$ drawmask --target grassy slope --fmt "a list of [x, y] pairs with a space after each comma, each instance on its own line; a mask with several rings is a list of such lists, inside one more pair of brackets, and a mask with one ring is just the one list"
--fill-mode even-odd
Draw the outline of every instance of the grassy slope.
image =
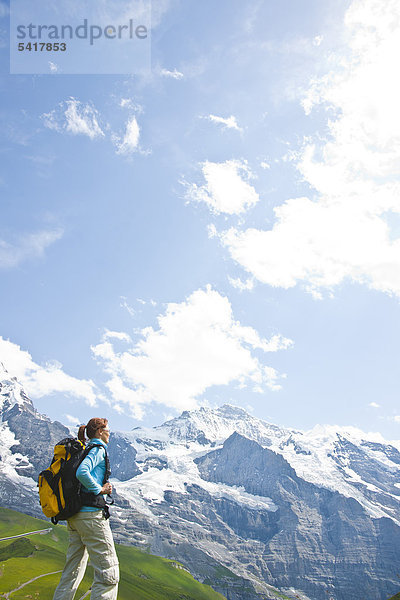
[[[8, 509], [0, 508], [0, 538], [34, 530], [52, 528], [52, 532], [45, 535], [36, 534], [27, 538], [22, 538], [0, 542], [0, 595], [41, 574], [58, 571], [63, 568], [68, 539], [66, 528], [60, 525], [53, 526], [47, 521], [37, 519]], [[177, 563], [145, 553], [133, 547], [117, 545], [117, 551], [120, 560], [121, 578], [118, 600], [196, 600], [223, 600], [223, 596], [208, 586], [200, 584], [186, 571], [178, 567]], [[61, 574], [54, 574], [37, 580], [11, 595], [11, 600], [20, 600], [28, 598], [51, 600], [55, 588]], [[92, 578], [92, 572], [89, 568], [76, 596], [77, 600], [89, 589]]]

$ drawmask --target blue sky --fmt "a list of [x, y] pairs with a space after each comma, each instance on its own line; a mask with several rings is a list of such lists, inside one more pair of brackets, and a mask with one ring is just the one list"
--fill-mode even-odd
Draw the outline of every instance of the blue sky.
[[398, 153], [400, 134], [397, 111], [400, 92], [394, 70], [399, 48], [398, 4], [374, 0], [255, 2], [201, 2], [165, 0], [158, 2], [152, 23], [152, 71], [142, 76], [82, 75], [9, 75], [8, 5], [0, 3], [1, 116], [0, 163], [1, 226], [0, 231], [1, 322], [0, 359], [23, 383], [39, 410], [67, 423], [86, 422], [93, 414], [108, 415], [113, 428], [128, 429], [139, 424], [153, 425], [188, 408], [232, 402], [278, 424], [307, 430], [318, 423], [351, 425], [399, 438], [398, 363], [400, 272]]

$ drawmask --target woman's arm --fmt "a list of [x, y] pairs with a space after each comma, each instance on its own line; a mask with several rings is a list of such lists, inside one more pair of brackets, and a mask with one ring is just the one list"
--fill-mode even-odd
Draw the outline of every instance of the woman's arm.
[[92, 475], [92, 470], [104, 460], [104, 448], [97, 446], [92, 448], [89, 453], [82, 462], [76, 472], [76, 477], [87, 490], [97, 495], [101, 493], [103, 489], [101, 485], [95, 481]]

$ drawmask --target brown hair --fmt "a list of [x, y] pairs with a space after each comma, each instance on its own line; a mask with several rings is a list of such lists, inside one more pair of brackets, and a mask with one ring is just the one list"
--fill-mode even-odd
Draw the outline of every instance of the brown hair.
[[89, 440], [96, 436], [97, 431], [100, 429], [106, 429], [108, 422], [108, 420], [104, 418], [93, 418], [85, 425], [80, 425], [78, 432], [78, 438], [82, 443], [86, 443], [85, 433], [85, 429]]

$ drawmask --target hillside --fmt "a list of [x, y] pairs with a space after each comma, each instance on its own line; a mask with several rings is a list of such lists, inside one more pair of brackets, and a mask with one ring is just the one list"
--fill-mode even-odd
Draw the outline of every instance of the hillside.
[[[52, 528], [48, 534], [36, 534], [28, 537], [0, 542], [0, 597], [4, 598], [9, 597], [13, 600], [22, 600], [28, 597], [43, 600], [50, 600], [57, 584], [64, 561], [68, 535], [65, 527], [61, 525], [53, 526], [49, 522], [31, 517], [8, 509], [0, 508], [0, 537], [7, 537], [30, 531]], [[117, 545], [117, 552], [120, 560], [121, 578], [118, 600], [190, 600], [225, 600], [222, 595], [195, 580], [179, 563], [154, 556], [133, 547]], [[90, 566], [76, 596], [77, 599], [81, 598], [89, 588], [92, 580], [92, 571]], [[10, 595], [11, 591], [33, 579], [35, 580]]]

